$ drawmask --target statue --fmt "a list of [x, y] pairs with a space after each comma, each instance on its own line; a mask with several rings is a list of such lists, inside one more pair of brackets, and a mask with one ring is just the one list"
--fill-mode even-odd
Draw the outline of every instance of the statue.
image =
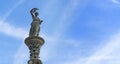
[[40, 14], [36, 11], [40, 9], [36, 8], [32, 8], [34, 9], [31, 9], [30, 13], [31, 13], [33, 21], [32, 21], [30, 30], [29, 35], [30, 36], [39, 36], [40, 29], [40, 25], [43, 21], [39, 19], [38, 15]]

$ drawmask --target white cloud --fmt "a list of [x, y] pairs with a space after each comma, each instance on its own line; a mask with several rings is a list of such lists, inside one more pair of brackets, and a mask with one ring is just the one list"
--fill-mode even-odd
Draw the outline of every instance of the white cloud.
[[116, 4], [120, 4], [120, 1], [118, 0], [112, 0], [112, 2]]
[[1, 21], [0, 22], [0, 30], [1, 28], [0, 32], [1, 32], [10, 36], [13, 36], [14, 37], [23, 39], [27, 34], [27, 32], [22, 28], [18, 28], [13, 26], [8, 23]]
[[103, 48], [98, 49], [98, 51], [97, 51], [93, 54], [90, 56], [85, 58], [81, 58], [78, 54], [78, 57], [75, 57], [75, 60], [70, 60], [66, 62], [63, 62], [63, 64], [106, 64], [104, 63], [111, 64], [120, 64], [120, 60], [119, 62], [120, 58], [119, 59], [120, 55], [119, 53], [120, 53], [119, 51], [120, 47], [120, 32], [118, 33], [114, 35], [113, 35], [108, 39], [106, 40], [108, 41], [106, 45], [103, 45]]
[[111, 0], [113, 4], [114, 4], [118, 7], [120, 7], [120, 0]]
[[[85, 64], [98, 64], [100, 62], [104, 59], [108, 59], [108, 61], [111, 57], [112, 60], [112, 53], [118, 53], [118, 51], [114, 51], [119, 48], [120, 48], [119, 45], [120, 47], [120, 33], [118, 33], [110, 37], [110, 39], [108, 39], [108, 41], [106, 45], [101, 49], [96, 52], [96, 53], [91, 56]], [[90, 58], [97, 58], [93, 60], [93, 59]], [[108, 55], [108, 58], [107, 57]], [[94, 62], [95, 63], [93, 63], [93, 62]]]
[[11, 25], [11, 24], [8, 23], [1, 20], [0, 21], [0, 30], [1, 28], [0, 32], [8, 35], [14, 37], [23, 39], [27, 34], [28, 33], [24, 30], [26, 29], [16, 27]]

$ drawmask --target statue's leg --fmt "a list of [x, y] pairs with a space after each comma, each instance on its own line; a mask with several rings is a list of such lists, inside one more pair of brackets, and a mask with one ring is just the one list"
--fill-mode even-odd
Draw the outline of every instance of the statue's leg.
[[40, 28], [41, 27], [37, 26], [37, 36], [39, 36]]
[[35, 30], [36, 26], [32, 24], [31, 27], [30, 32], [30, 36], [35, 36]]
[[33, 31], [32, 26], [30, 29], [29, 36], [31, 36]]

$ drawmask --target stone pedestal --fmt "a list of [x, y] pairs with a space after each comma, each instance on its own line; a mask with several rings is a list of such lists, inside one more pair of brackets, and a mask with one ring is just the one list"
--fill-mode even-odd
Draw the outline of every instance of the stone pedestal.
[[42, 64], [41, 60], [39, 59], [40, 49], [41, 47], [44, 43], [44, 39], [42, 37], [36, 36], [30, 36], [32, 37], [27, 37], [25, 40], [25, 44], [26, 44], [30, 51], [30, 61], [29, 59], [28, 64]]

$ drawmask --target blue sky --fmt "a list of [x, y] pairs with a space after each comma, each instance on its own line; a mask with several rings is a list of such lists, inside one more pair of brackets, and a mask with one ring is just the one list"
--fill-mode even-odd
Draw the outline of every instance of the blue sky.
[[45, 44], [41, 47], [40, 57], [43, 63], [44, 64], [120, 64], [120, 56], [119, 52], [120, 46], [120, 0], [33, 0], [1, 0], [0, 3], [1, 4], [0, 9], [0, 57], [0, 64], [26, 64], [29, 59], [29, 51], [27, 47], [24, 43], [24, 38], [28, 37], [28, 33], [30, 28], [30, 24], [32, 20], [31, 16], [29, 12], [33, 7], [35, 7], [39, 8], [39, 12], [40, 16], [39, 17], [44, 21], [41, 26], [40, 36], [42, 36], [45, 40]]

